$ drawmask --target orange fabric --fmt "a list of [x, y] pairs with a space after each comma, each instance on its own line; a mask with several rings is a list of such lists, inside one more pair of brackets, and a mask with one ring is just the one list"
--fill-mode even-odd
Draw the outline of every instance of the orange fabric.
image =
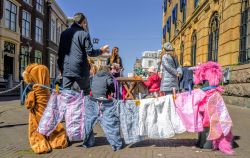
[[[25, 104], [26, 108], [30, 111], [29, 116], [29, 132], [28, 134], [31, 147], [34, 152], [40, 154], [49, 152], [54, 148], [58, 149], [59, 148], [64, 148], [68, 146], [66, 132], [64, 129], [63, 125], [60, 123], [52, 134], [48, 137], [44, 136], [37, 132], [38, 125], [45, 109], [47, 105], [50, 94], [49, 89], [43, 88], [39, 86], [35, 85], [34, 85], [31, 90], [28, 94], [26, 98]], [[50, 82], [49, 71], [47, 67], [43, 65], [33, 64], [27, 67], [24, 73], [24, 81], [27, 83], [33, 83], [42, 84], [46, 86], [49, 86]]]

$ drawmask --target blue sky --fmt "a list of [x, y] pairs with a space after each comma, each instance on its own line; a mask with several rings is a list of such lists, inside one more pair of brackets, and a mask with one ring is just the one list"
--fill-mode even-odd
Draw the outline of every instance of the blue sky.
[[133, 70], [133, 66], [137, 57], [141, 57], [142, 52], [148, 50], [157, 50], [161, 49], [162, 26], [162, 0], [56, 0], [59, 5], [68, 17], [73, 17], [75, 12], [83, 12], [87, 16], [89, 25], [90, 33], [91, 37], [100, 39], [99, 45], [95, 45], [97, 48], [105, 44], [110, 45], [111, 49], [115, 46], [119, 47], [120, 52], [119, 53], [123, 60], [125, 71], [125, 76], [129, 72]]

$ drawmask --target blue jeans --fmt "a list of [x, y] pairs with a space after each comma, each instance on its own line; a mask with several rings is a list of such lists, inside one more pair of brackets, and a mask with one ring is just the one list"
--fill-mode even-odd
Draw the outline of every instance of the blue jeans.
[[135, 143], [140, 141], [144, 139], [144, 137], [140, 136], [139, 133], [139, 108], [140, 107], [136, 106], [135, 101], [131, 100], [127, 100], [129, 101], [119, 101], [117, 109], [118, 113], [120, 117], [121, 124], [121, 128], [123, 133], [124, 139], [126, 144]]
[[116, 101], [112, 100], [100, 100], [88, 97], [85, 97], [85, 136], [83, 142], [83, 146], [88, 148], [94, 146], [94, 142], [93, 127], [97, 124], [95, 123], [99, 122], [106, 136], [108, 141], [111, 145], [114, 151], [118, 150], [122, 148], [122, 140], [120, 134], [120, 122], [116, 112]]

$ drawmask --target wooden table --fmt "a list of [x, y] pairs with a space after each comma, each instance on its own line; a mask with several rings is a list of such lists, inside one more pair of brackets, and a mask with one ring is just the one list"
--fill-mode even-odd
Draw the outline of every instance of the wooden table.
[[125, 98], [125, 99], [130, 100], [135, 100], [136, 98], [134, 91], [135, 88], [141, 84], [143, 80], [139, 78], [129, 77], [118, 77], [117, 80], [120, 84], [121, 85], [123, 85], [127, 92]]

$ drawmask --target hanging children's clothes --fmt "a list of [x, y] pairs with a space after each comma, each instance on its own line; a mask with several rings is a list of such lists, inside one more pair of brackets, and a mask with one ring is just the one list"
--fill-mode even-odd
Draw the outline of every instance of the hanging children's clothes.
[[39, 124], [38, 131], [40, 133], [47, 136], [54, 131], [55, 128], [65, 117], [67, 135], [70, 141], [81, 141], [83, 140], [84, 130], [84, 98], [82, 94], [72, 90], [64, 90], [58, 93], [53, 93], [50, 98], [48, 105], [43, 115]]
[[232, 129], [232, 121], [229, 114], [223, 99], [220, 93], [224, 92], [223, 88], [219, 86], [220, 87], [216, 87], [211, 86], [203, 88], [204, 92], [205, 90], [206, 96], [200, 104], [200, 111], [203, 115], [203, 127], [209, 128], [209, 132], [206, 139], [209, 141], [213, 141], [213, 147], [214, 149], [218, 149], [223, 152], [227, 154], [233, 154], [232, 145], [233, 137], [231, 129]]
[[50, 96], [49, 89], [41, 87], [41, 86], [35, 84], [40, 84], [48, 87], [50, 82], [49, 73], [49, 71], [47, 67], [43, 65], [33, 64], [31, 64], [25, 69], [24, 74], [24, 81], [29, 84], [29, 83], [33, 83], [32, 89], [30, 91], [27, 95], [25, 103], [26, 108], [29, 110], [29, 139], [30, 145], [33, 151], [38, 154], [50, 152], [52, 148], [57, 149], [64, 148], [68, 146], [66, 133], [62, 124], [60, 122], [56, 127], [55, 125], [55, 130], [46, 137], [43, 135], [37, 132], [38, 125], [42, 116], [47, 105], [49, 96]]
[[141, 102], [139, 108], [139, 129], [140, 135], [144, 136], [148, 136], [150, 138], [168, 138], [172, 137], [176, 134], [185, 132], [185, 128], [176, 111], [175, 108], [172, 95], [166, 95], [168, 96], [157, 98], [145, 99], [141, 100]]
[[209, 140], [213, 140], [214, 148], [220, 150], [225, 153], [229, 154], [233, 154], [232, 145], [233, 136], [231, 131], [232, 125], [232, 121], [222, 97], [218, 92], [215, 92], [209, 99], [207, 103], [207, 109], [209, 117], [210, 123], [210, 129], [209, 134], [207, 139]]
[[88, 148], [94, 146], [94, 140], [93, 129], [97, 122], [99, 122], [106, 136], [109, 143], [111, 144], [113, 151], [120, 150], [122, 147], [122, 140], [120, 134], [120, 123], [116, 109], [117, 107], [117, 102], [114, 100], [106, 100], [96, 99], [88, 97], [85, 97], [85, 136], [83, 142], [83, 146]]
[[139, 102], [139, 101], [132, 100], [128, 100], [126, 101], [118, 101], [117, 110], [120, 119], [122, 132], [123, 132], [123, 136], [126, 144], [135, 143], [143, 140], [145, 138], [141, 136], [139, 134], [139, 105], [136, 105], [136, 102], [140, 103]]
[[205, 92], [199, 89], [196, 89], [190, 92], [185, 92], [177, 94], [177, 96], [175, 102], [177, 112], [179, 115], [185, 127], [188, 132], [199, 132], [203, 131], [202, 117], [200, 113], [199, 112], [199, 106], [198, 108], [199, 103], [203, 100], [205, 96]]

